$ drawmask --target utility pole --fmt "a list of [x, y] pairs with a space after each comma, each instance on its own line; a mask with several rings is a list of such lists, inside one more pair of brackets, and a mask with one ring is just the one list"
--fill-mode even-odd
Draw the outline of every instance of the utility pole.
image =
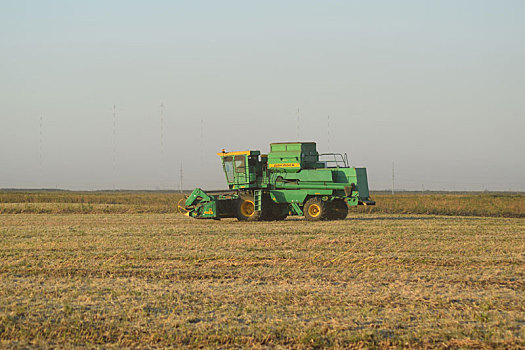
[[40, 170], [42, 174], [43, 172], [43, 130], [42, 132], [43, 126], [43, 116], [41, 113], [39, 121], [39, 160]]
[[300, 112], [299, 108], [297, 108], [297, 119], [296, 123], [297, 133], [297, 141], [300, 141], [300, 116], [299, 112]]
[[328, 114], [327, 119], [327, 136], [328, 150], [330, 153], [330, 117]]
[[392, 187], [391, 191], [393, 196], [394, 195], [394, 191], [395, 181], [394, 183], [395, 178], [394, 163], [394, 161], [392, 161]]
[[179, 187], [180, 193], [183, 193], [183, 163], [181, 160], [180, 167], [180, 177], [179, 181], [180, 179]]
[[200, 124], [200, 145], [201, 157], [201, 161], [204, 162], [204, 149], [203, 144], [204, 140], [203, 133], [204, 125], [204, 121], [205, 120], [201, 119]]
[[116, 105], [113, 105], [113, 154], [113, 158], [112, 156], [113, 164], [113, 190], [115, 190], [116, 186], [115, 187], [116, 175]]
[[159, 173], [161, 174], [160, 185], [161, 189], [164, 181], [168, 176], [167, 175], [167, 170], [165, 165], [164, 154], [164, 105], [162, 102], [160, 105], [160, 171]]
[[161, 103], [160, 108], [160, 138], [161, 154], [162, 160], [163, 162], [164, 152], [164, 107], [163, 103]]

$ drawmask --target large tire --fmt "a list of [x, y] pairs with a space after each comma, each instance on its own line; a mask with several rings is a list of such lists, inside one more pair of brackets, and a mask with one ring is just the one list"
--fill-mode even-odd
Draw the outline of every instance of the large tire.
[[327, 218], [330, 220], [343, 220], [347, 217], [348, 213], [348, 207], [345, 201], [341, 199], [337, 199], [327, 203], [328, 205], [328, 209]]
[[255, 204], [253, 192], [247, 192], [240, 195], [242, 196], [233, 203], [234, 207], [235, 217], [240, 221], [273, 221], [284, 220], [288, 215], [288, 204], [280, 204], [273, 202], [268, 194], [263, 194], [262, 201], [262, 212], [256, 212], [254, 202]]
[[259, 221], [261, 218], [260, 212], [256, 212], [254, 202], [255, 204], [253, 193], [245, 193], [247, 194], [242, 194], [240, 198], [235, 201], [234, 206], [235, 217], [240, 221]]
[[327, 212], [326, 203], [320, 199], [315, 197], [308, 200], [305, 204], [303, 210], [306, 220], [311, 221], [318, 221], [323, 220], [327, 218]]

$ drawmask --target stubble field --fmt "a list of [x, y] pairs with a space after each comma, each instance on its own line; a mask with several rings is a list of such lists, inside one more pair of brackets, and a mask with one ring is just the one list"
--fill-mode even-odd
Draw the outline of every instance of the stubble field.
[[[357, 347], [516, 348], [525, 347], [525, 221], [521, 218], [422, 215], [416, 214], [351, 213], [345, 221], [311, 223], [298, 218], [279, 222], [240, 223], [235, 220], [208, 221], [191, 219], [174, 213], [102, 211], [84, 213], [0, 214], [0, 347], [230, 347], [277, 347], [290, 348]], [[52, 206], [48, 203], [35, 203], [34, 208]], [[23, 206], [27, 204], [7, 203], [3, 207]], [[102, 204], [86, 203], [93, 209]]]

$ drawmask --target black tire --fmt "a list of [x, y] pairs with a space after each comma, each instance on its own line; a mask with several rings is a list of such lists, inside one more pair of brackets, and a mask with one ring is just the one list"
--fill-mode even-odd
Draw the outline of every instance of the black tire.
[[337, 199], [330, 202], [329, 203], [327, 218], [331, 220], [343, 220], [347, 217], [348, 213], [348, 207], [345, 201], [341, 199]]
[[241, 197], [234, 202], [234, 207], [235, 217], [240, 221], [259, 221], [261, 218], [261, 212], [255, 211], [254, 202], [255, 204], [253, 193], [246, 193], [241, 195]]
[[289, 213], [289, 210], [287, 204], [283, 210], [282, 208], [282, 212], [276, 216], [276, 221], [280, 221], [284, 220], [288, 217]]
[[310, 198], [305, 204], [303, 208], [304, 215], [307, 221], [318, 221], [323, 220], [327, 218], [327, 212], [326, 203], [318, 198]]
[[269, 197], [263, 202], [263, 207], [262, 220], [269, 221], [277, 221], [284, 220], [288, 215], [288, 204], [280, 204], [273, 202]]

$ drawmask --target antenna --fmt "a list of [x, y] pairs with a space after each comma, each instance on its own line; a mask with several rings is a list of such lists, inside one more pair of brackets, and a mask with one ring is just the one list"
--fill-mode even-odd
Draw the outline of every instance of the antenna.
[[300, 112], [299, 108], [297, 108], [297, 126], [296, 124], [297, 130], [297, 141], [300, 141], [300, 116], [299, 112]]
[[395, 173], [394, 168], [394, 161], [392, 161], [392, 189], [391, 191], [393, 196], [394, 194], [394, 183], [395, 185], [394, 180]]
[[115, 190], [116, 170], [116, 107], [117, 106], [113, 105], [113, 159], [112, 157], [113, 165], [113, 190]]
[[327, 119], [327, 140], [328, 150], [330, 153], [330, 117], [328, 114]]

